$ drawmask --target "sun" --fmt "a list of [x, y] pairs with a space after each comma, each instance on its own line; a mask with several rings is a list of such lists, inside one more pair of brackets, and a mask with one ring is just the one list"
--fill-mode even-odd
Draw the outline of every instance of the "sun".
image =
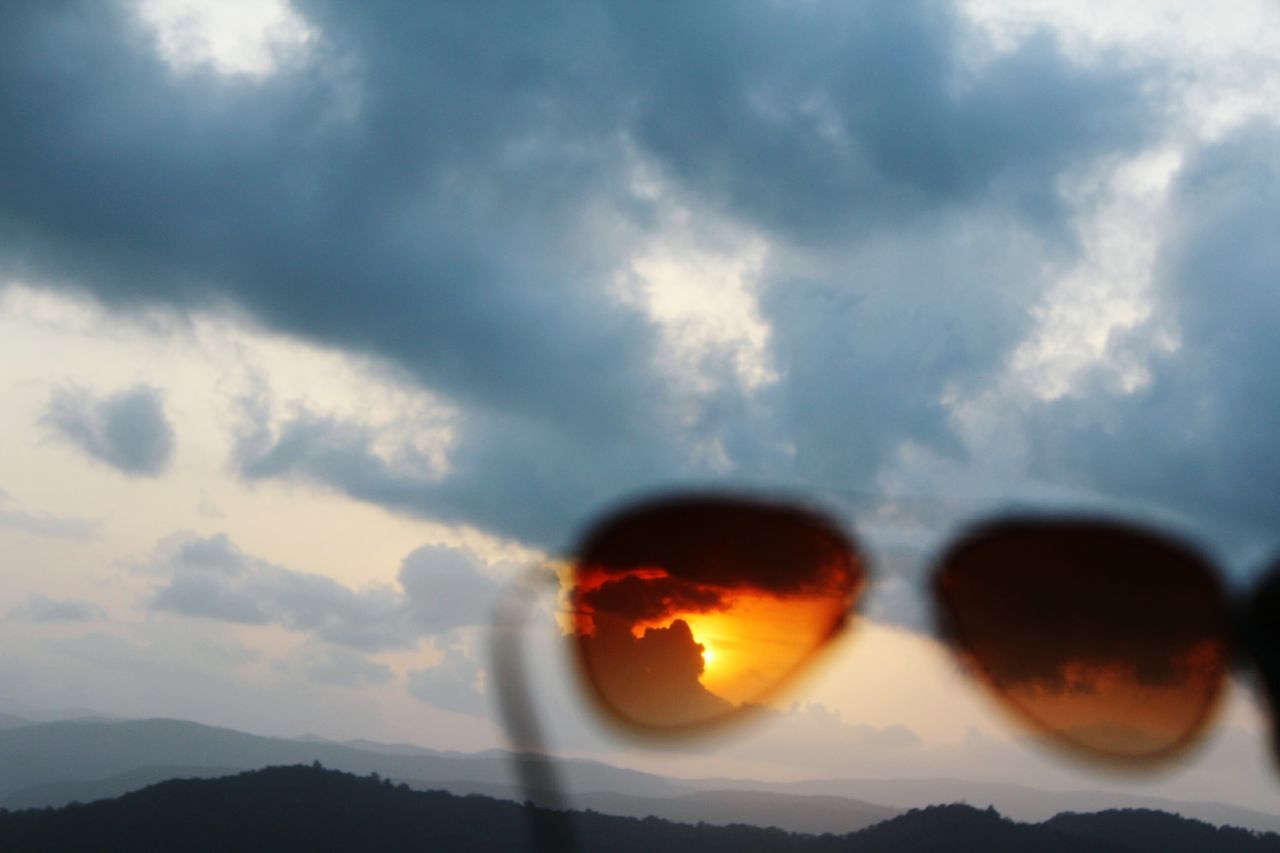
[[702, 655], [704, 666], [709, 668], [715, 659], [715, 652], [709, 645], [704, 642], [702, 645], [703, 646]]

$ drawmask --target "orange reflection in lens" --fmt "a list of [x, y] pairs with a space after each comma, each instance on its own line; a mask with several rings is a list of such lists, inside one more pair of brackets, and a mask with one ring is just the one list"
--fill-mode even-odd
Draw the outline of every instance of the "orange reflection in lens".
[[1098, 756], [1120, 759], [1150, 759], [1173, 753], [1198, 733], [1217, 701], [1228, 662], [1223, 596], [1210, 566], [1187, 549], [1141, 530], [1088, 521], [1013, 521], [980, 531], [955, 547], [943, 562], [935, 587], [954, 642], [996, 692], [1020, 714], [1064, 742]]
[[699, 725], [725, 716], [744, 705], [761, 702], [790, 678], [843, 624], [864, 582], [861, 566], [850, 543], [835, 528], [811, 514], [793, 508], [724, 497], [699, 497], [646, 504], [608, 520], [587, 539], [575, 563], [570, 594], [573, 633], [587, 683], [614, 718], [644, 729], [670, 730]]

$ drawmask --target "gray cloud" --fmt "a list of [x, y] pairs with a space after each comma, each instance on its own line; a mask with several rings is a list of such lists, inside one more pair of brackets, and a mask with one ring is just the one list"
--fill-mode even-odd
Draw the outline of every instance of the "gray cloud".
[[[205, 538], [177, 536], [162, 544], [155, 568], [165, 579], [149, 601], [151, 609], [241, 624], [277, 624], [333, 644], [367, 652], [415, 648], [423, 636], [447, 633], [459, 628], [487, 624], [498, 584], [480, 572], [474, 557], [443, 547], [422, 547], [404, 559], [399, 576], [399, 589], [382, 585], [355, 591], [325, 576], [285, 568], [243, 553], [223, 534]], [[342, 660], [335, 664], [335, 671], [352, 669]]]
[[[314, 65], [249, 85], [167, 73], [113, 6], [7, 3], [0, 29], [0, 118], [10, 130], [0, 202], [0, 271], [78, 288], [123, 311], [151, 305], [189, 311], [233, 304], [274, 330], [383, 358], [460, 408], [459, 442], [442, 481], [410, 477], [373, 454], [367, 431], [306, 414], [241, 436], [235, 461], [247, 477], [303, 477], [380, 504], [558, 547], [592, 509], [627, 492], [720, 476], [698, 448], [722, 445], [740, 482], [808, 479], [819, 473], [861, 486], [905, 436], [949, 446], [938, 396], [954, 382], [975, 381], [1012, 346], [1043, 283], [1039, 253], [1072, 253], [1058, 181], [1070, 169], [1141, 146], [1152, 115], [1145, 76], [1120, 67], [1072, 65], [1049, 37], [1038, 37], [980, 67], [965, 61], [966, 26], [947, 3], [690, 6], [605, 2], [537, 13], [515, 3], [492, 19], [467, 6], [422, 5], [410, 11], [313, 0], [297, 7], [325, 36]], [[762, 234], [775, 249], [758, 285], [784, 381], [759, 400], [729, 385], [704, 396], [690, 413], [654, 364], [662, 353], [654, 325], [610, 290], [615, 273], [658, 232], [665, 206], [672, 203]], [[659, 176], [670, 198], [653, 199], [633, 181], [637, 165]], [[75, 57], [51, 69], [43, 57]]]
[[486, 716], [492, 711], [490, 698], [477, 687], [480, 674], [479, 666], [455, 648], [446, 649], [444, 661], [432, 668], [411, 671], [408, 676], [408, 688], [411, 695], [418, 699], [441, 709], [476, 716]]
[[1066, 63], [1049, 33], [1041, 34], [973, 74], [961, 69], [959, 51], [964, 26], [949, 3], [912, 2], [893, 5], [816, 3], [799, 9], [758, 2], [730, 13], [677, 6], [615, 4], [620, 27], [633, 35], [619, 40], [639, 94], [633, 133], [692, 192], [712, 200], [734, 217], [745, 216], [767, 230], [808, 241], [847, 241], [851, 232], [894, 228], [953, 205], [996, 198], [1037, 219], [1052, 219], [1062, 206], [1052, 181], [1066, 166], [1140, 137], [1147, 116], [1131, 73], [1117, 69], [1083, 70]]
[[356, 687], [387, 684], [394, 679], [394, 674], [389, 667], [348, 649], [336, 647], [327, 647], [322, 649], [309, 649], [302, 654], [299, 665], [303, 673], [312, 680], [324, 684], [342, 687]]
[[[1280, 384], [1274, 380], [1274, 365], [1280, 362], [1280, 293], [1280, 247], [1273, 234], [1280, 209], [1280, 128], [1249, 125], [1191, 156], [1178, 177], [1172, 194], [1171, 226], [1162, 245], [1156, 285], [1156, 308], [1149, 322], [1113, 342], [1113, 351], [1148, 366], [1150, 382], [1130, 393], [1099, 377], [1079, 392], [1042, 409], [1031, 424], [1040, 471], [1182, 512], [1234, 555], [1258, 559], [1280, 546], [1280, 431]], [[1164, 329], [1175, 329], [1179, 345], [1171, 352], [1159, 347], [1159, 336]]]
[[155, 477], [163, 473], [171, 461], [174, 445], [173, 429], [165, 414], [163, 396], [158, 390], [145, 386], [139, 386], [97, 399], [82, 389], [60, 389], [53, 394], [41, 419], [61, 437], [96, 459], [127, 475]]
[[69, 539], [83, 539], [91, 537], [97, 532], [98, 522], [84, 519], [29, 513], [20, 508], [4, 490], [0, 489], [0, 527], [8, 528], [44, 536]]
[[841, 714], [818, 701], [803, 704], [795, 703], [785, 712], [765, 710], [769, 727], [761, 736], [744, 743], [734, 750], [741, 756], [814, 767], [847, 766], [852, 756], [868, 759], [908, 761], [916, 757], [923, 747], [921, 739], [914, 731], [904, 725], [891, 725], [883, 728], [845, 721]]
[[423, 546], [410, 553], [403, 562], [398, 577], [405, 596], [413, 623], [423, 631], [432, 634], [477, 624], [477, 614], [483, 614], [486, 619], [497, 598], [499, 590], [497, 582], [477, 571], [475, 559], [458, 550], [441, 546]]
[[37, 622], [74, 622], [93, 621], [105, 618], [106, 613], [103, 608], [90, 602], [70, 599], [53, 599], [41, 594], [31, 594], [25, 602], [11, 609], [9, 613], [9, 619]]

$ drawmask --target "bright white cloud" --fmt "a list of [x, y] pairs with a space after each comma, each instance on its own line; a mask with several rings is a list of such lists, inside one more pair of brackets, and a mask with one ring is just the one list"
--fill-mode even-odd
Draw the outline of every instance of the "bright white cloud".
[[758, 303], [756, 281], [767, 254], [767, 243], [761, 236], [745, 233], [709, 210], [693, 210], [681, 202], [678, 192], [634, 154], [633, 181], [635, 192], [661, 210], [664, 223], [615, 276], [612, 285], [619, 298], [640, 308], [660, 329], [659, 367], [695, 395], [711, 393], [721, 383], [734, 382], [750, 392], [779, 379], [769, 351], [769, 328]]
[[152, 36], [158, 53], [175, 71], [188, 72], [205, 66], [221, 74], [241, 76], [252, 79], [270, 76], [283, 65], [301, 59], [318, 38], [318, 32], [285, 0], [136, 0], [135, 9], [139, 20]]
[[1008, 50], [1039, 30], [1050, 29], [1080, 61], [1092, 63], [1118, 62], [1157, 63], [1171, 72], [1161, 82], [1179, 94], [1173, 104], [1180, 109], [1188, 135], [1216, 139], [1231, 128], [1258, 117], [1280, 120], [1280, 7], [1268, 0], [1227, 0], [1210, 4], [1160, 0], [1137, 3], [1117, 3], [1100, 0], [1061, 2], [1054, 0], [962, 0], [961, 8], [982, 30], [997, 50]]

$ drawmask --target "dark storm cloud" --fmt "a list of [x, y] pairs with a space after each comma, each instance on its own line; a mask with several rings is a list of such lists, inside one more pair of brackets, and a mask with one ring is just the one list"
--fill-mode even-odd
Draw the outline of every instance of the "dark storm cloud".
[[480, 573], [474, 558], [441, 546], [416, 549], [402, 562], [398, 589], [386, 586], [354, 590], [325, 576], [291, 570], [251, 556], [238, 549], [224, 534], [206, 538], [178, 536], [162, 544], [155, 568], [166, 577], [149, 602], [155, 610], [250, 625], [277, 624], [330, 643], [366, 652], [415, 648], [423, 636], [446, 633], [464, 627], [487, 624], [498, 584]]
[[174, 431], [165, 414], [163, 393], [146, 386], [139, 386], [97, 399], [83, 389], [60, 389], [53, 394], [41, 419], [61, 437], [96, 459], [127, 475], [156, 477], [165, 472], [172, 458], [174, 445]]
[[714, 587], [707, 587], [674, 578], [645, 579], [634, 576], [626, 576], [603, 584], [575, 597], [575, 606], [586, 608], [589, 612], [606, 614], [623, 620], [630, 624], [659, 619], [674, 613], [705, 612], [726, 609], [729, 605], [722, 592]]
[[1137, 137], [1140, 118], [1132, 79], [1123, 73], [1082, 72], [1065, 62], [1051, 36], [1035, 37], [972, 76], [960, 67], [959, 49], [963, 26], [948, 3], [912, 2], [888, 5], [867, 3], [747, 4], [735, 8], [616, 3], [617, 37], [637, 99], [633, 128], [637, 140], [695, 194], [712, 199], [733, 217], [745, 216], [768, 231], [810, 242], [848, 239], [849, 230], [878, 230], [899, 226], [924, 213], [994, 195], [1002, 196], [1026, 213], [1051, 218], [1060, 206], [1051, 181], [1066, 165]]
[[[1228, 549], [1255, 559], [1280, 545], [1280, 395], [1274, 365], [1280, 363], [1280, 243], [1275, 238], [1275, 223], [1280, 221], [1280, 129], [1257, 124], [1238, 131], [1194, 154], [1178, 176], [1172, 198], [1172, 226], [1162, 246], [1155, 289], [1156, 305], [1151, 322], [1112, 343], [1117, 355], [1133, 355], [1150, 368], [1150, 383], [1127, 394], [1099, 378], [1088, 387], [1046, 408], [1033, 426], [1039, 439], [1035, 447], [1041, 471], [1177, 510], [1198, 523]], [[1178, 347], [1170, 353], [1151, 346], [1152, 329], [1170, 323], [1177, 329]]]
[[[629, 624], [682, 612], [704, 612], [730, 608], [735, 591], [745, 590], [779, 596], [828, 595], [837, 603], [851, 599], [863, 579], [858, 557], [844, 535], [818, 517], [786, 505], [719, 495], [657, 499], [621, 511], [590, 531], [573, 557], [581, 573], [573, 601], [587, 612], [624, 619]], [[661, 570], [663, 577], [643, 573]]]
[[[311, 67], [246, 85], [204, 73], [172, 76], [114, 4], [6, 3], [0, 28], [0, 122], [7, 130], [0, 202], [0, 271], [27, 281], [79, 288], [120, 309], [159, 305], [185, 310], [234, 306], [272, 329], [384, 359], [463, 408], [460, 440], [443, 481], [411, 478], [379, 461], [365, 435], [304, 416], [240, 443], [237, 462], [247, 477], [305, 477], [373, 502], [558, 546], [589, 510], [625, 492], [714, 474], [691, 449], [717, 439], [745, 477], [868, 476], [901, 437], [947, 442], [937, 400], [951, 381], [979, 373], [1009, 350], [1041, 283], [1002, 233], [1002, 223], [1068, 251], [1056, 182], [1066, 169], [1138, 145], [1148, 118], [1138, 75], [1071, 65], [1047, 37], [973, 68], [960, 55], [966, 27], [946, 4], [559, 4], [552, 7], [298, 3], [297, 7], [324, 36]], [[611, 294], [613, 275], [656, 228], [661, 205], [634, 189], [633, 162], [655, 169], [683, 204], [758, 230], [780, 248], [761, 284], [783, 380], [758, 409], [730, 388], [682, 418], [660, 373], [653, 325]], [[967, 222], [991, 224], [975, 241]]]
[[38, 622], [75, 622], [92, 621], [104, 618], [106, 614], [102, 607], [90, 602], [68, 599], [53, 599], [41, 594], [33, 594], [23, 603], [10, 610], [9, 619]]
[[1070, 248], [1048, 241], [1006, 210], [977, 203], [960, 211], [940, 214], [926, 224], [835, 248], [816, 265], [807, 257], [780, 256], [764, 273], [763, 308], [772, 323], [772, 349], [778, 369], [787, 377], [760, 395], [778, 435], [786, 436], [791, 450], [787, 465], [798, 481], [836, 489], [875, 490], [877, 474], [905, 440], [962, 459], [964, 452], [951, 428], [947, 397], [963, 398], [996, 382], [1009, 355], [1027, 335], [1033, 308], [1041, 302], [1055, 271], [1064, 268], [1073, 256]]

